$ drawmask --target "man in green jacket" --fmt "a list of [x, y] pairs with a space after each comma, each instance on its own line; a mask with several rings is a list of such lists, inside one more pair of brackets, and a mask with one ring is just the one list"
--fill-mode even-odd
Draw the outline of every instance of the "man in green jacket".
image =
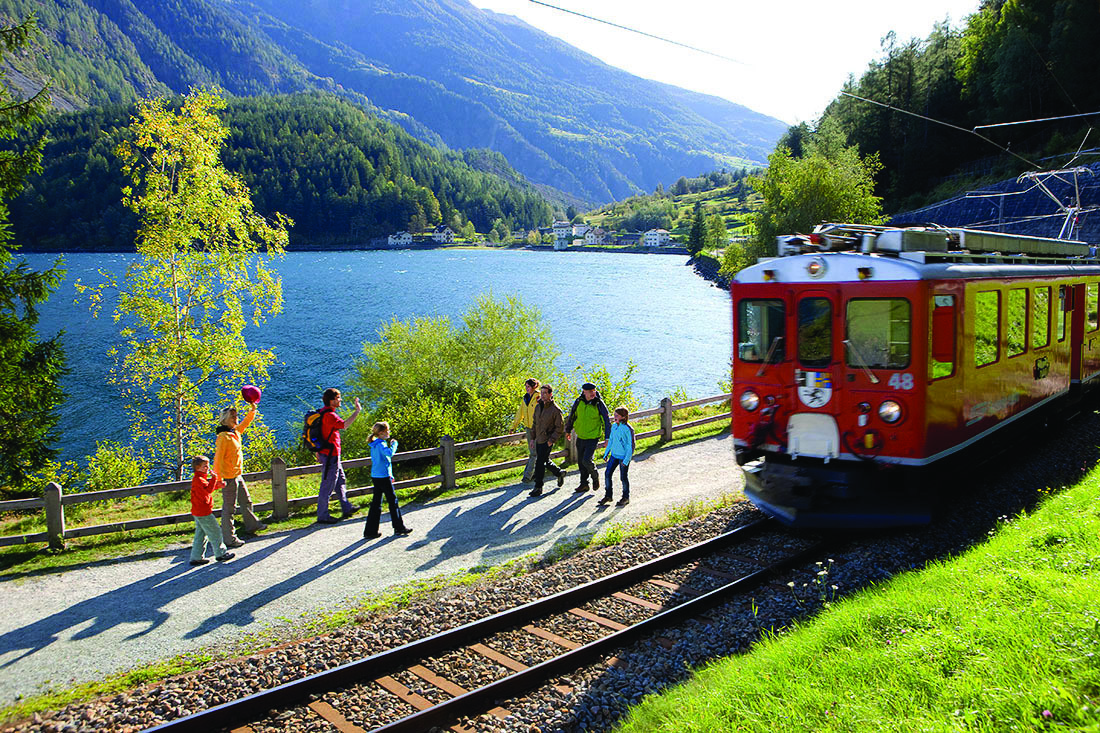
[[611, 429], [608, 411], [594, 384], [587, 382], [582, 385], [582, 393], [573, 404], [565, 424], [566, 438], [570, 439], [572, 433], [576, 431], [576, 442], [581, 482], [575, 491], [580, 492], [589, 491], [589, 476], [591, 476], [591, 489], [599, 489], [599, 476], [595, 466], [594, 454], [600, 440], [607, 438]]

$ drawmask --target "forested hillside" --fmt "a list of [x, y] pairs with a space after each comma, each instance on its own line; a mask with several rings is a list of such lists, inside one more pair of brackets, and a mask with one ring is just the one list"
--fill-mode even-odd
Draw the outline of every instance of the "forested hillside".
[[[353, 244], [412, 226], [418, 229], [443, 222], [458, 230], [468, 221], [479, 231], [538, 227], [552, 221], [552, 208], [531, 186], [519, 187], [474, 167], [492, 166], [507, 173], [505, 162], [487, 151], [442, 152], [348, 102], [328, 95], [303, 94], [230, 99], [225, 118], [232, 133], [223, 158], [228, 169], [244, 176], [260, 213], [282, 212], [296, 221], [291, 233], [291, 249], [307, 244]], [[131, 249], [137, 222], [121, 202], [122, 175], [114, 151], [133, 112], [131, 105], [111, 105], [57, 117], [46, 126], [50, 139], [43, 156], [43, 173], [29, 179], [25, 192], [12, 203], [12, 221], [20, 244], [36, 249]]]
[[51, 77], [58, 106], [69, 110], [167, 92], [184, 93], [192, 85], [217, 84], [234, 96], [317, 90], [333, 92], [377, 109], [421, 139], [458, 149], [485, 148], [503, 153], [511, 164], [533, 182], [562, 190], [583, 201], [599, 202], [650, 191], [681, 176], [763, 160], [785, 127], [779, 121], [726, 101], [634, 77], [610, 66], [509, 16], [479, 10], [464, 0], [312, 0], [255, 0], [250, 3], [225, 0], [0, 0], [0, 15], [10, 19], [37, 12], [44, 35], [24, 87]]
[[[903, 42], [889, 35], [884, 43], [884, 56], [844, 88], [847, 92], [969, 130], [975, 126], [1097, 112], [1100, 108], [1100, 86], [1095, 82], [1100, 63], [1100, 9], [1095, 0], [985, 0], [961, 30], [938, 25], [926, 39]], [[826, 110], [819, 126], [833, 119], [863, 154], [878, 153], [883, 166], [878, 189], [889, 212], [919, 206], [954, 192], [960, 186], [1037, 169], [970, 134], [841, 94]], [[978, 129], [979, 133], [1046, 168], [1067, 164], [1083, 141], [1093, 161], [1100, 139], [1095, 133], [1084, 139], [1088, 127], [1100, 123], [1100, 114], [1058, 121]], [[807, 130], [794, 128], [786, 139], [795, 143]]]

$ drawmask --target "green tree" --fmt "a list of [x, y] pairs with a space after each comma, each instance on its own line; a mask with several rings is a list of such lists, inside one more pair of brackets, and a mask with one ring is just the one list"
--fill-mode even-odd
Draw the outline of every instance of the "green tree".
[[706, 218], [706, 229], [705, 242], [707, 248], [716, 249], [725, 247], [728, 241], [728, 232], [725, 222], [722, 217], [716, 214], [712, 214]]
[[[350, 387], [363, 402], [372, 420], [389, 420], [405, 448], [414, 449], [436, 446], [441, 435], [448, 434], [460, 441], [503, 433], [509, 428], [524, 380], [532, 376], [548, 382], [561, 376], [555, 364], [559, 354], [537, 308], [527, 305], [515, 295], [498, 300], [490, 294], [477, 297], [458, 325], [447, 317], [394, 320], [378, 330], [378, 341], [364, 343], [363, 356], [356, 361]], [[368, 421], [360, 420], [349, 433], [349, 447], [353, 450], [365, 444]]]
[[[58, 382], [66, 367], [59, 335], [40, 341], [35, 329], [38, 320], [37, 309], [61, 280], [63, 273], [58, 262], [50, 269], [40, 272], [32, 271], [24, 261], [15, 261], [13, 250], [17, 248], [9, 224], [8, 201], [21, 190], [27, 174], [39, 171], [46, 137], [39, 135], [21, 149], [10, 149], [0, 152], [0, 419], [6, 427], [0, 440], [0, 485], [16, 493], [27, 484], [31, 474], [44, 468], [56, 457], [56, 450], [51, 447], [56, 437], [57, 409], [64, 397]], [[0, 28], [0, 52], [5, 57], [0, 73], [0, 139], [13, 140], [41, 119], [49, 105], [48, 86], [28, 98], [23, 97], [8, 82], [5, 70], [27, 53], [38, 33], [35, 16], [31, 15], [21, 23]]]
[[692, 257], [697, 256], [703, 249], [705, 245], [706, 230], [704, 214], [701, 207], [697, 207], [694, 215], [692, 224], [687, 243], [687, 249]]
[[[216, 93], [194, 89], [176, 108], [163, 99], [142, 101], [130, 128], [131, 135], [116, 151], [130, 184], [123, 189], [124, 202], [141, 218], [136, 245], [138, 256], [120, 284], [112, 279], [92, 287], [79, 286], [89, 293], [93, 311], [98, 314], [106, 289], [119, 291], [114, 320], [123, 324], [124, 347], [109, 350], [116, 361], [111, 378], [127, 397], [134, 438], [145, 445], [155, 463], [180, 477], [186, 456], [209, 448], [216, 407], [229, 403], [242, 382], [264, 383], [275, 357], [270, 351], [248, 349], [242, 329], [282, 310], [281, 282], [268, 267], [264, 254], [278, 256], [284, 252], [290, 220], [277, 214], [273, 223], [254, 213], [247, 186], [225, 168], [218, 156], [229, 132], [216, 115], [226, 104]], [[259, 425], [245, 433], [251, 447], [270, 442], [270, 432]]]
[[723, 259], [722, 273], [732, 273], [763, 255], [774, 253], [776, 235], [810, 232], [817, 225], [826, 221], [873, 224], [882, 222], [881, 199], [874, 195], [874, 177], [880, 168], [877, 155], [861, 157], [855, 147], [843, 145], [837, 128], [830, 125], [820, 129], [805, 144], [805, 156], [795, 159], [787, 147], [778, 147], [769, 157], [769, 166], [762, 175], [750, 179], [751, 187], [762, 195], [762, 204], [752, 217], [752, 239], [744, 249], [730, 247]]

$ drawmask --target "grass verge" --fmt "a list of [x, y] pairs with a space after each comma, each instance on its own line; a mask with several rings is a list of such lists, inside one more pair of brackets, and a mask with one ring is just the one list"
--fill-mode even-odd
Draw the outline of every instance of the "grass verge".
[[1075, 488], [1049, 498], [1030, 515], [1005, 522], [988, 542], [958, 557], [894, 579], [830, 607], [818, 617], [757, 645], [751, 653], [711, 664], [686, 683], [644, 701], [617, 730], [624, 731], [915, 731], [1100, 730], [1100, 507], [1100, 470], [1095, 470]]

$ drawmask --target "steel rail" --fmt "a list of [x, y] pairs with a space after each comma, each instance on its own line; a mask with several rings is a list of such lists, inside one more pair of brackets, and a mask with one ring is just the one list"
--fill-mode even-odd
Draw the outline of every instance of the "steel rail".
[[146, 729], [146, 733], [203, 733], [230, 728], [264, 717], [273, 709], [285, 710], [308, 700], [309, 696], [372, 681], [391, 672], [407, 668], [412, 662], [466, 646], [471, 638], [484, 638], [534, 619], [568, 609], [605, 595], [607, 588], [633, 585], [657, 574], [705, 555], [736, 540], [747, 539], [776, 524], [774, 519], [762, 519], [669, 554], [555, 594], [383, 652], [280, 685]]
[[425, 731], [434, 726], [443, 727], [453, 724], [460, 716], [483, 713], [500, 701], [517, 696], [551, 679], [584, 667], [600, 657], [645, 636], [685, 620], [722, 602], [726, 596], [754, 588], [786, 569], [792, 567], [822, 551], [827, 543], [819, 542], [810, 547], [716, 589], [657, 614], [640, 622], [549, 660], [423, 710], [393, 723], [374, 729], [372, 733], [407, 733]]

